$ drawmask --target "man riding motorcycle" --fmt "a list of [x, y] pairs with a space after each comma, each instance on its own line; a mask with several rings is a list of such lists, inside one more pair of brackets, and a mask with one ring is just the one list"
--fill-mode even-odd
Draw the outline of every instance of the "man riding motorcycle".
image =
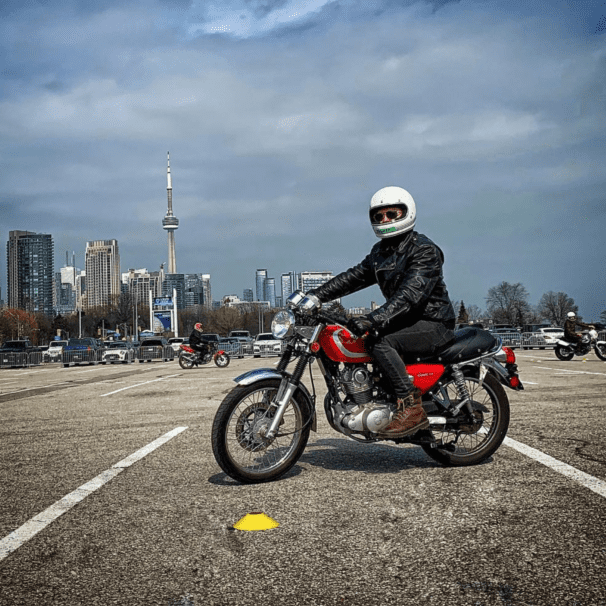
[[576, 332], [576, 327], [578, 326], [586, 330], [594, 327], [577, 320], [575, 312], [570, 311], [567, 315], [567, 319], [564, 324], [564, 339], [570, 343], [574, 343], [577, 348], [578, 348], [583, 338], [582, 335]]
[[202, 358], [209, 350], [210, 348], [210, 340], [204, 337], [202, 333], [203, 329], [203, 324], [199, 322], [194, 325], [194, 328], [189, 338], [189, 344], [191, 348], [201, 353]]
[[416, 220], [416, 205], [410, 193], [399, 187], [390, 186], [379, 190], [371, 199], [369, 212], [371, 224], [376, 235], [380, 240], [361, 263], [341, 273], [310, 293], [324, 303], [355, 292], [377, 283], [387, 302], [367, 315], [352, 318], [347, 327], [358, 335], [368, 334], [365, 346], [391, 381], [397, 404], [397, 410], [390, 424], [380, 433], [390, 437], [403, 437], [430, 426], [421, 402], [421, 392], [413, 387], [400, 353], [410, 360], [416, 361], [445, 347], [454, 341], [455, 313], [444, 282], [442, 270], [444, 256], [440, 248], [425, 236], [413, 230]]

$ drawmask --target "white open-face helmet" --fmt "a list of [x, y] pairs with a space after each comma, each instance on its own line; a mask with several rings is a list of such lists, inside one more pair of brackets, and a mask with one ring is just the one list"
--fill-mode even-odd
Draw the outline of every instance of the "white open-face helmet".
[[389, 238], [403, 234], [413, 229], [416, 219], [416, 205], [408, 191], [396, 186], [388, 186], [377, 191], [371, 199], [369, 213], [371, 224], [377, 237], [382, 238]]
[[568, 318], [572, 318], [576, 317], [576, 316], [575, 312], [570, 311], [572, 312], [568, 312], [567, 316]]

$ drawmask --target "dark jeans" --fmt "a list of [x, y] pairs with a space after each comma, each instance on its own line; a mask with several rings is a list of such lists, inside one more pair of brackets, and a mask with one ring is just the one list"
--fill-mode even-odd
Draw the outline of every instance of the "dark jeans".
[[441, 323], [421, 320], [410, 326], [383, 336], [371, 344], [372, 354], [381, 368], [391, 381], [394, 394], [398, 398], [404, 398], [413, 390], [413, 386], [409, 378], [403, 358], [409, 363], [418, 361], [422, 358], [430, 356], [455, 340], [454, 331], [448, 328]]

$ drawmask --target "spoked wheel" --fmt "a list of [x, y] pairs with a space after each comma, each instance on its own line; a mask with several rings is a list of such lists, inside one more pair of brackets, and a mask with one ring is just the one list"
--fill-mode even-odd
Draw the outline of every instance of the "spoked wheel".
[[[435, 460], [447, 466], [464, 466], [476, 464], [491, 456], [499, 447], [505, 438], [509, 423], [510, 411], [508, 398], [503, 388], [495, 377], [487, 375], [480, 386], [478, 377], [466, 376], [465, 382], [472, 401], [473, 416], [455, 425], [429, 426], [439, 446], [433, 449], [427, 444], [421, 444], [424, 451]], [[453, 380], [443, 387], [450, 402], [458, 402], [458, 393]], [[465, 406], [459, 414], [463, 418], [467, 415]], [[443, 396], [438, 395], [439, 400]]]
[[224, 351], [224, 353], [216, 355], [214, 359], [215, 363], [217, 367], [224, 368], [228, 366], [230, 362], [230, 356], [226, 353]]
[[574, 355], [574, 351], [569, 347], [565, 347], [560, 345], [561, 346], [556, 346], [555, 351], [557, 358], [563, 361], [568, 361], [573, 359]]
[[184, 369], [191, 369], [194, 365], [194, 354], [182, 353], [179, 356], [179, 365]]
[[604, 361], [606, 361], [606, 344], [597, 343], [594, 348], [594, 350], [598, 358]]
[[291, 469], [301, 455], [308, 441], [310, 429], [309, 421], [311, 413], [308, 402], [300, 392], [292, 396], [281, 422], [277, 436], [271, 440], [266, 437], [275, 409], [272, 403], [280, 385], [280, 379], [268, 379], [246, 386], [238, 386], [229, 393], [218, 408], [212, 427], [212, 441], [213, 451], [216, 461], [227, 475], [242, 483], [257, 483], [270, 481], [278, 478]]

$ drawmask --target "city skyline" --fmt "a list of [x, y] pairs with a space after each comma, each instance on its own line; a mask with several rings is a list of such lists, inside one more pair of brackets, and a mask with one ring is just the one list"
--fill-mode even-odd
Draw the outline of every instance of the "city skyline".
[[[176, 270], [180, 273], [203, 271], [212, 275], [214, 298], [253, 287], [255, 269], [267, 267], [275, 279], [293, 269], [340, 272], [361, 261], [377, 241], [368, 219], [369, 198], [382, 187], [395, 184], [409, 190], [417, 205], [417, 229], [443, 249], [445, 282], [452, 299], [485, 308], [488, 290], [504, 281], [524, 284], [534, 306], [547, 291], [568, 293], [586, 318], [597, 318], [606, 306], [603, 263], [597, 246], [606, 230], [605, 202], [606, 106], [603, 102], [604, 5], [586, 0], [494, 0], [315, 1], [293, 10], [294, 2], [147, 3], [144, 11], [132, 0], [107, 4], [61, 1], [11, 4], [3, 13], [2, 70], [0, 74], [0, 150], [3, 165], [0, 199], [0, 237], [14, 229], [53, 234], [56, 251], [77, 250], [80, 266], [86, 240], [116, 239], [126, 267], [168, 268], [167, 232], [159, 224], [167, 213], [165, 163], [170, 149], [175, 177], [174, 212], [179, 218]], [[375, 286], [343, 300], [346, 307], [384, 301]], [[6, 268], [6, 249], [0, 248], [0, 266]], [[2, 271], [0, 286], [6, 294], [6, 273]]]

